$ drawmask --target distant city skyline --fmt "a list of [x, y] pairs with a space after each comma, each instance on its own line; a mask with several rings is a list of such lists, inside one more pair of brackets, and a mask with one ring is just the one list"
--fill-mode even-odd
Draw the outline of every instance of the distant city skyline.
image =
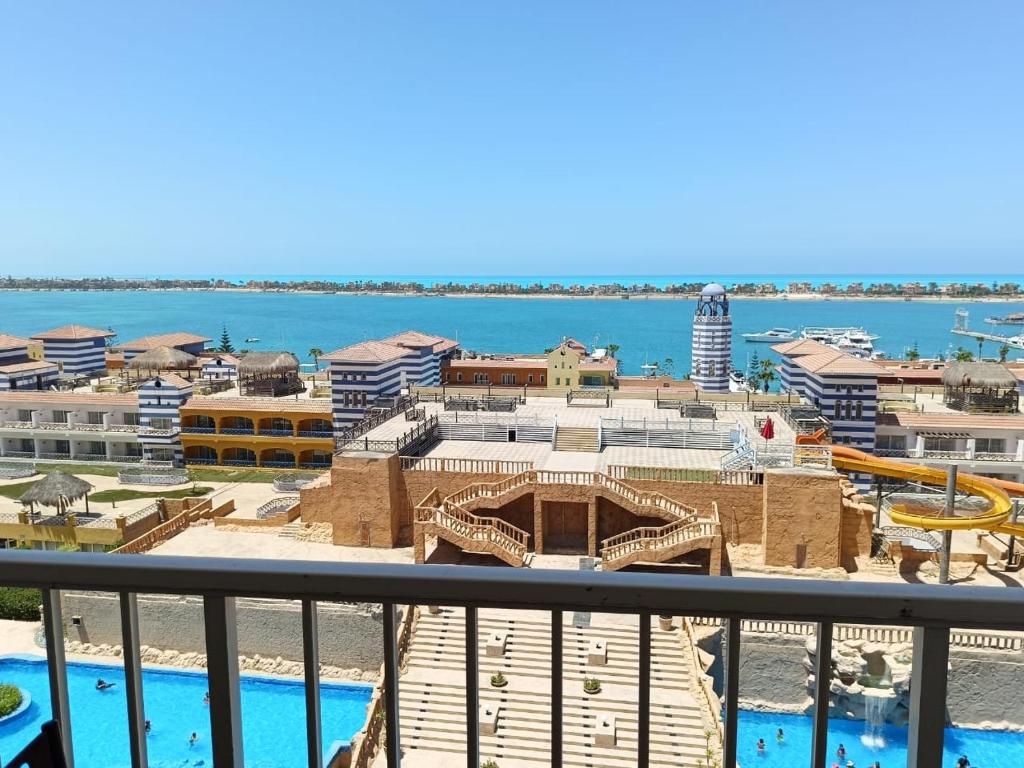
[[998, 0], [980, 7], [951, 2], [826, 4], [805, 0], [768, 4], [561, 2], [480, 5], [463, 0], [424, 4], [310, 2], [300, 13], [280, 1], [210, 4], [186, 0], [173, 4], [14, 4], [0, 30], [0, 87], [5, 95], [0, 147], [0, 272], [35, 275], [461, 275], [845, 275], [1001, 273], [1024, 257], [1024, 107], [1017, 82], [1024, 65], [1024, 5]]

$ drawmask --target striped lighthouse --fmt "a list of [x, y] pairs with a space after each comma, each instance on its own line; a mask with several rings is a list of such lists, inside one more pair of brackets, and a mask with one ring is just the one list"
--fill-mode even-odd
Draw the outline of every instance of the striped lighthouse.
[[712, 393], [727, 393], [729, 389], [729, 373], [731, 366], [731, 350], [732, 322], [729, 312], [729, 304], [724, 286], [711, 282], [702, 289], [694, 317], [692, 337], [692, 380], [701, 391]]

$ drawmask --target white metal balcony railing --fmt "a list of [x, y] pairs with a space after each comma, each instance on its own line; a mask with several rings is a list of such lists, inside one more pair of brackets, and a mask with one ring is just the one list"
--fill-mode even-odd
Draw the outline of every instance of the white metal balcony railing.
[[638, 768], [649, 768], [651, 732], [651, 616], [680, 614], [722, 619], [726, 629], [722, 765], [736, 766], [738, 682], [742, 621], [813, 622], [816, 636], [812, 767], [827, 767], [826, 745], [834, 625], [845, 623], [912, 628], [914, 642], [908, 742], [908, 766], [942, 765], [948, 661], [952, 629], [1019, 630], [1024, 626], [1024, 596], [1017, 590], [954, 586], [886, 584], [625, 573], [577, 572], [469, 567], [165, 557], [11, 551], [0, 560], [0, 585], [41, 588], [53, 718], [59, 723], [69, 766], [74, 766], [60, 590], [116, 591], [120, 595], [131, 765], [147, 766], [137, 594], [202, 595], [209, 684], [213, 764], [219, 768], [243, 765], [238, 652], [235, 601], [238, 596], [301, 601], [308, 765], [322, 768], [317, 600], [383, 603], [383, 627], [386, 761], [389, 768], [400, 765], [399, 678], [395, 606], [409, 603], [465, 607], [466, 766], [480, 766], [478, 608], [549, 611], [551, 615], [551, 766], [563, 765], [563, 610], [577, 610], [638, 615]]
[[30, 421], [3, 421], [2, 426], [7, 429], [55, 431], [66, 432], [90, 432], [137, 433], [140, 429], [138, 425], [115, 424], [106, 425], [91, 423], [43, 422], [34, 423]]

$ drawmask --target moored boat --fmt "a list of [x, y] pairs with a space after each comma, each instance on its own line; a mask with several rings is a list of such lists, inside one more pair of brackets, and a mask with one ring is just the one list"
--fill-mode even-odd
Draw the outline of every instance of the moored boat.
[[791, 329], [783, 328], [772, 328], [770, 330], [758, 333], [748, 333], [742, 334], [744, 341], [762, 343], [775, 343], [794, 340], [796, 335], [796, 331]]

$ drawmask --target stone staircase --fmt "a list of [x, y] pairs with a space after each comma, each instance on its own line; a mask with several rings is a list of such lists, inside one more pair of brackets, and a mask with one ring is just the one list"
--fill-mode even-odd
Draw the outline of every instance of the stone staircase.
[[600, 447], [597, 428], [589, 427], [564, 427], [558, 426], [556, 430], [554, 451], [590, 452], [600, 452]]
[[455, 504], [444, 503], [436, 508], [417, 506], [415, 522], [422, 527], [425, 534], [434, 535], [455, 545], [465, 552], [492, 555], [512, 566], [521, 567], [527, 564], [527, 545], [529, 538], [528, 533], [498, 518], [475, 516]]
[[[565, 766], [624, 768], [636, 765], [638, 652], [636, 627], [622, 624], [584, 628], [564, 626], [563, 665], [563, 752]], [[481, 735], [481, 758], [495, 760], [501, 768], [531, 768], [550, 765], [550, 624], [535, 614], [481, 610], [479, 624], [480, 704], [499, 708], [496, 733]], [[400, 684], [400, 714], [404, 766], [411, 768], [465, 764], [464, 612], [460, 609], [444, 608], [436, 616], [423, 611], [418, 622]], [[652, 627], [651, 716], [651, 766], [696, 766], [707, 750], [706, 731], [714, 730], [695, 683], [691, 685], [690, 666], [678, 629], [666, 632]], [[598, 717], [616, 718], [616, 745], [596, 746], [595, 735]], [[589, 665], [590, 644], [599, 639], [607, 645], [607, 664]], [[504, 633], [507, 639], [503, 656], [488, 656], [486, 647], [493, 633]], [[600, 678], [603, 690], [594, 696], [583, 693], [582, 681], [585, 676]], [[490, 676], [500, 671], [509, 683], [501, 690], [490, 686]]]
[[614, 571], [635, 563], [663, 563], [698, 549], [714, 549], [715, 537], [721, 534], [720, 523], [716, 520], [681, 521], [660, 527], [641, 527], [607, 539], [601, 544], [602, 571]]
[[296, 539], [301, 532], [305, 530], [305, 524], [300, 520], [284, 524], [279, 530], [278, 535], [283, 538]]

